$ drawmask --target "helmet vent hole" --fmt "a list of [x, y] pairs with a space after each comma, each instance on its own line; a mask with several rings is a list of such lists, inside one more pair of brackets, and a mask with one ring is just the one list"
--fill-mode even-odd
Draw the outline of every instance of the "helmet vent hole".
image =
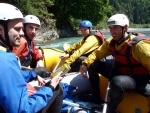
[[15, 9], [18, 11], [18, 8]]

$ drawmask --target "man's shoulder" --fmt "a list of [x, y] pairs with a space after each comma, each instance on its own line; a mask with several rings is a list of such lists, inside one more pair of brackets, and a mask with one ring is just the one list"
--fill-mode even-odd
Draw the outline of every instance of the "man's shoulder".
[[87, 40], [98, 40], [98, 36], [95, 35], [91, 35], [87, 37]]
[[0, 50], [0, 54], [1, 60], [10, 60], [16, 58], [15, 54], [11, 52], [7, 52], [2, 50]]
[[7, 49], [1, 46], [0, 47], [0, 51], [6, 52], [7, 50]]

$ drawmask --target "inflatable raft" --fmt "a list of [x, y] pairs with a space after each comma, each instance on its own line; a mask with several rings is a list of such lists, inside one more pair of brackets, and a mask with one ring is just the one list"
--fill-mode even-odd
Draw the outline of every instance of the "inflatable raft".
[[[119, 113], [148, 113], [150, 110], [148, 105], [149, 101], [147, 97], [148, 97], [150, 93], [148, 92], [143, 92], [143, 94], [141, 94], [134, 92], [128, 92], [124, 94], [124, 99], [118, 107], [118, 109]], [[56, 65], [59, 61], [59, 55], [64, 51], [62, 51], [58, 49], [50, 48], [46, 48], [44, 49], [40, 48], [39, 50], [43, 56], [44, 57], [43, 62], [44, 65], [48, 71], [52, 72]], [[90, 84], [87, 78], [85, 81], [81, 78], [81, 77], [80, 73], [73, 73], [69, 76], [67, 76], [61, 81], [75, 87], [78, 87], [79, 89], [77, 93], [83, 93], [89, 90], [90, 90]], [[105, 100], [106, 93], [107, 89], [108, 81], [107, 79], [100, 75], [99, 77], [100, 81], [99, 88], [100, 86], [100, 96], [102, 100]], [[58, 67], [62, 65], [64, 63], [65, 59], [61, 61]], [[145, 88], [145, 91], [149, 91], [149, 87], [148, 86], [146, 90]]]
[[[43, 57], [43, 63], [44, 67], [48, 70], [46, 71], [52, 72], [54, 69], [57, 63], [59, 62], [60, 58], [59, 57], [62, 52], [63, 54], [63, 51], [55, 48], [43, 48], [39, 47], [39, 51], [42, 55]], [[58, 67], [62, 65], [64, 63], [65, 59], [61, 60], [61, 61]]]

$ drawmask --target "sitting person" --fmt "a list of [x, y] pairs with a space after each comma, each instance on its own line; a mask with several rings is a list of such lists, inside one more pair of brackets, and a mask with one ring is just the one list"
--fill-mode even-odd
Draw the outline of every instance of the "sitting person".
[[69, 58], [64, 62], [68, 63], [71, 67], [71, 71], [74, 72], [78, 72], [80, 68], [80, 66], [83, 60], [84, 59], [92, 52], [96, 49], [102, 44], [104, 39], [104, 36], [101, 32], [101, 37], [98, 37], [92, 34], [92, 23], [90, 21], [86, 20], [82, 21], [81, 21], [79, 25], [79, 28], [83, 37], [84, 38], [80, 41], [74, 44], [68, 48], [65, 52], [60, 55], [60, 58], [64, 58], [67, 54], [69, 54]]
[[17, 46], [13, 47], [13, 51], [19, 58], [22, 66], [26, 66], [26, 67], [30, 66], [30, 67], [34, 68], [38, 66], [43, 67], [42, 59], [43, 59], [41, 54], [40, 54], [38, 50], [35, 46], [34, 44], [34, 40], [33, 40], [36, 35], [38, 32], [38, 30], [40, 26], [40, 21], [36, 16], [32, 15], [29, 15], [25, 16], [23, 20], [24, 28], [25, 37], [22, 36], [20, 40], [20, 46]]
[[62, 79], [61, 74], [63, 73], [61, 72], [51, 79], [51, 80], [52, 81], [47, 83], [43, 86], [36, 92], [30, 96], [28, 96], [28, 94], [26, 82], [31, 80], [36, 77], [36, 71], [25, 71], [21, 70], [21, 69], [15, 54], [11, 52], [14, 45], [15, 46], [19, 46], [20, 44], [20, 39], [24, 34], [22, 28], [23, 30], [23, 23], [22, 25], [23, 16], [20, 10], [14, 6], [6, 3], [0, 3], [0, 57], [1, 55], [0, 63], [1, 61], [0, 66], [1, 70], [0, 73], [1, 77], [0, 82], [1, 87], [0, 90], [0, 112], [3, 113], [24, 113], [22, 112], [31, 113], [43, 113], [47, 112], [56, 113], [60, 113], [61, 111], [63, 96], [63, 92], [61, 87], [59, 83]]
[[[103, 70], [104, 66], [99, 65], [98, 60], [99, 60], [106, 57], [107, 56], [112, 55], [114, 58], [115, 62], [113, 70], [110, 77], [105, 74], [101, 74], [104, 76], [110, 79], [110, 101], [107, 108], [107, 113], [116, 113], [116, 109], [123, 99], [124, 95], [124, 91], [125, 92], [129, 90], [140, 91], [145, 88], [149, 80], [150, 64], [150, 42], [146, 38], [144, 39], [141, 37], [128, 33], [129, 21], [126, 15], [122, 14], [115, 14], [108, 19], [107, 24], [108, 27], [110, 31], [111, 37], [104, 42], [99, 48], [88, 56], [88, 58], [83, 61], [82, 70], [81, 72], [82, 76], [86, 75], [87, 70], [87, 66], [88, 68], [89, 76], [91, 76], [96, 79], [99, 78], [97, 73], [101, 73], [101, 70]], [[95, 81], [93, 81], [93, 84], [95, 84]]]

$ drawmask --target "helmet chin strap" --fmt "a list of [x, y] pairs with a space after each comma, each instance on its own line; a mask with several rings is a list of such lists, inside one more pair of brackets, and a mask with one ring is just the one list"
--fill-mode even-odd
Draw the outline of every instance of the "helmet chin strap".
[[6, 43], [5, 45], [5, 41], [1, 35], [0, 36], [0, 45], [2, 45], [2, 46], [7, 48]]
[[122, 39], [123, 38], [125, 33], [124, 28], [123, 26], [122, 29], [122, 36], [117, 40], [118, 44]]
[[4, 38], [1, 36], [0, 35], [0, 39], [3, 44], [1, 44], [3, 45], [1, 46], [8, 47], [11, 52], [13, 48], [10, 44], [10, 42], [8, 34], [8, 23], [7, 25], [8, 21], [4, 21], [2, 22], [1, 22], [4, 28], [5, 36], [5, 41]]
[[27, 41], [31, 41], [28, 37], [26, 31], [26, 24], [24, 24], [24, 34], [25, 38]]
[[26, 33], [26, 30], [24, 30], [24, 36], [28, 43], [29, 42], [31, 41], [28, 37]]

